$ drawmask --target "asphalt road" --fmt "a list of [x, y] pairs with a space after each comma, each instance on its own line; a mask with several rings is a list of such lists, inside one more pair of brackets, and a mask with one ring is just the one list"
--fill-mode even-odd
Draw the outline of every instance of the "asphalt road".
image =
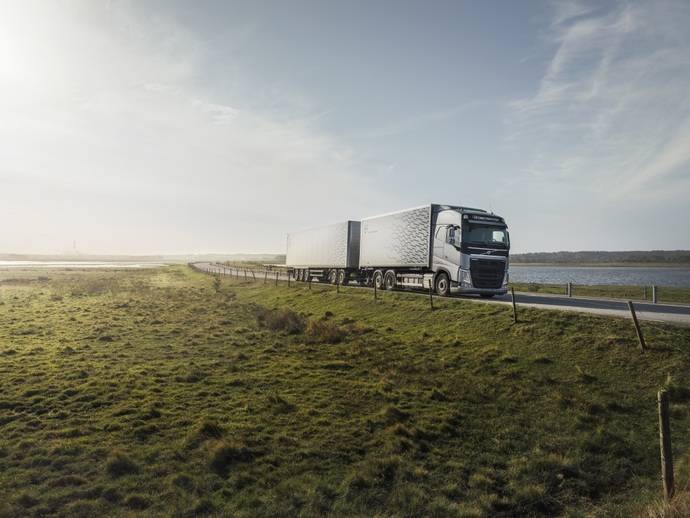
[[[519, 305], [544, 309], [571, 311], [626, 318], [630, 318], [630, 313], [626, 301], [615, 299], [570, 297], [519, 292], [516, 296], [516, 301]], [[680, 325], [690, 326], [690, 305], [655, 304], [643, 302], [634, 302], [637, 317], [641, 320], [665, 322]], [[454, 296], [453, 299], [470, 300], [481, 303], [496, 304], [510, 304], [511, 300], [509, 295], [488, 299], [484, 299], [474, 296]], [[210, 263], [195, 263], [196, 267], [201, 270], [218, 273], [223, 272], [228, 275], [232, 274], [230, 268], [217, 266]], [[278, 279], [284, 281], [288, 278], [284, 273], [278, 272]], [[275, 272], [269, 274], [269, 279], [275, 280]], [[262, 278], [263, 273], [255, 273], [257, 279]], [[244, 277], [244, 272], [240, 271], [240, 275]]]

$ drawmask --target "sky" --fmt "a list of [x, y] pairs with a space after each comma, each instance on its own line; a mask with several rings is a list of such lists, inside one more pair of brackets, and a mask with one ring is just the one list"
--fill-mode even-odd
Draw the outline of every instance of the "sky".
[[50, 253], [73, 252], [110, 254], [284, 252], [287, 232], [333, 222], [365, 217], [432, 202], [485, 208], [507, 218], [513, 251], [690, 249], [690, 4], [687, 0], [627, 1], [417, 1], [110, 1], [0, 0], [0, 253]]

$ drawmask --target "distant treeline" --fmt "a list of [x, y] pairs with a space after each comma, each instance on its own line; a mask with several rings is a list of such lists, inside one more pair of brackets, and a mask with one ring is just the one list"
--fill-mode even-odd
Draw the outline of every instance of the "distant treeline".
[[571, 252], [567, 251], [511, 254], [511, 263], [556, 263], [560, 264], [571, 263], [655, 263], [678, 264], [690, 264], [690, 250], [654, 250], [650, 251], [585, 251]]

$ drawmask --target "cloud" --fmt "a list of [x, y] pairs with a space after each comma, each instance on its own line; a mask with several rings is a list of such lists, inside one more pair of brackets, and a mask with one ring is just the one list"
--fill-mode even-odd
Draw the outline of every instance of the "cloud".
[[663, 198], [682, 195], [668, 186], [690, 174], [690, 154], [686, 152], [690, 126], [690, 103], [687, 96], [687, 86], [690, 82], [690, 41], [684, 32], [690, 22], [690, 5], [680, 2], [626, 2], [608, 5], [568, 2], [555, 4], [548, 35], [549, 45], [554, 49], [534, 96], [513, 100], [509, 105], [506, 120], [508, 131], [507, 144], [530, 157], [526, 172], [530, 176], [587, 187], [590, 192], [605, 198], [622, 196]]
[[4, 144], [0, 148], [0, 218], [17, 222], [2, 236], [1, 251], [46, 251], [46, 247], [26, 240], [27, 235], [41, 236], [51, 252], [77, 237], [84, 248], [94, 252], [179, 252], [191, 250], [281, 250], [287, 230], [315, 224], [319, 218], [336, 220], [368, 211], [376, 197], [353, 150], [310, 124], [309, 114], [293, 119], [271, 116], [243, 105], [232, 105], [201, 82], [206, 49], [203, 42], [173, 20], [141, 11], [135, 4], [82, 2], [3, 3], [0, 14], [0, 110], [0, 137]]

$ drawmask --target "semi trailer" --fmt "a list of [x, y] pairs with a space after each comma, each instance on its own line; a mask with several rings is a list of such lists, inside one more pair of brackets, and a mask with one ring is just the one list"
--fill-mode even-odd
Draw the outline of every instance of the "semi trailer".
[[346, 285], [352, 282], [381, 289], [412, 288], [433, 288], [437, 294], [445, 296], [455, 293], [476, 294], [486, 297], [507, 293], [510, 242], [507, 225], [502, 217], [481, 209], [437, 204], [430, 204], [355, 221], [350, 221], [304, 231], [288, 235], [286, 265], [291, 268], [296, 279], [300, 281], [316, 280]]

